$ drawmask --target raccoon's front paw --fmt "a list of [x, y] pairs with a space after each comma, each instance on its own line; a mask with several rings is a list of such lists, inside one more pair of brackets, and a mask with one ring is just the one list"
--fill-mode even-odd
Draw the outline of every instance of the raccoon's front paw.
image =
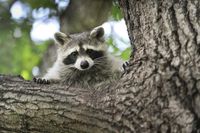
[[122, 69], [123, 67], [123, 72], [121, 76], [122, 77], [124, 75], [128, 73], [128, 69], [129, 63], [127, 60], [124, 64], [123, 62]]
[[50, 80], [48, 80], [40, 78], [35, 78], [34, 76], [33, 81], [36, 82], [38, 84], [50, 84]]
[[125, 63], [124, 62], [122, 66], [123, 68], [125, 74], [127, 71], [127, 67], [129, 66], [129, 62], [127, 60]]

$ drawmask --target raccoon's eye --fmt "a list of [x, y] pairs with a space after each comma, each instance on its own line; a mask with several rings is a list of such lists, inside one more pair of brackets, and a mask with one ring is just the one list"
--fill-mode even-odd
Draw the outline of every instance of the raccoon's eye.
[[79, 52], [75, 51], [73, 52], [69, 55], [63, 60], [63, 63], [67, 65], [72, 64], [74, 64], [76, 61], [78, 53]]
[[91, 49], [87, 49], [86, 52], [90, 57], [90, 58], [95, 59], [99, 58], [103, 56], [103, 51], [96, 51]]
[[87, 49], [86, 52], [89, 56], [90, 55], [94, 53], [94, 50], [90, 49]]
[[75, 57], [76, 55], [77, 57], [78, 53], [79, 52], [75, 51], [70, 54], [70, 55]]

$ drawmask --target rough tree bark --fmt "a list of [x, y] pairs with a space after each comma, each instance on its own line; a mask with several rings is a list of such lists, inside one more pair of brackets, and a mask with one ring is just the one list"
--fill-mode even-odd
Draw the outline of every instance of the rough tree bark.
[[132, 46], [134, 41], [133, 52], [127, 74], [122, 77], [117, 83], [104, 84], [97, 88], [73, 88], [69, 86], [55, 84], [49, 85], [37, 85], [30, 81], [25, 81], [18, 77], [0, 76], [0, 128], [1, 132], [35, 132], [33, 133], [44, 132], [52, 133], [59, 132], [85, 132], [89, 133], [108, 132], [134, 132], [138, 133], [149, 132], [200, 132], [200, 124], [199, 120], [200, 114], [199, 94], [200, 88], [200, 83], [199, 79], [200, 75], [200, 51], [199, 46], [200, 42], [199, 17], [200, 5], [198, 0], [148, 0], [135, 0], [131, 1], [125, 0], [120, 0], [120, 4], [124, 13]]
[[[200, 23], [199, 18], [200, 4], [199, 0], [148, 0], [150, 1], [141, 0], [135, 1], [121, 0], [120, 3], [124, 12], [130, 38], [132, 43], [136, 46], [132, 49], [135, 51], [133, 59], [131, 61], [132, 67], [129, 75], [132, 80], [128, 80], [126, 84], [131, 86], [126, 89], [126, 94], [130, 94], [130, 97], [126, 96], [126, 102], [131, 103], [126, 108], [126, 117], [129, 118], [129, 124], [132, 124], [132, 129], [138, 132], [196, 132], [200, 132], [200, 121], [199, 123], [200, 111], [199, 95], [200, 87], [199, 81], [200, 75], [200, 30]], [[122, 93], [125, 90], [121, 89]]]

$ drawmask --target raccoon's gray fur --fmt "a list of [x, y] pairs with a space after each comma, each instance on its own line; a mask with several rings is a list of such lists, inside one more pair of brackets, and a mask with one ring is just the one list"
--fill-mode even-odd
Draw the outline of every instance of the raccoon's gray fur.
[[58, 46], [57, 55], [57, 59], [52, 68], [50, 68], [45, 76], [41, 79], [34, 79], [38, 83], [48, 83], [52, 81], [60, 81], [72, 85], [84, 87], [85, 86], [91, 86], [100, 83], [118, 79], [122, 73], [123, 70], [122, 67], [123, 62], [121, 60], [114, 57], [107, 52], [107, 46], [104, 41], [103, 37], [104, 33], [104, 29], [102, 27], [98, 27], [89, 32], [85, 32], [77, 34], [69, 35], [59, 32], [55, 34], [55, 39]]

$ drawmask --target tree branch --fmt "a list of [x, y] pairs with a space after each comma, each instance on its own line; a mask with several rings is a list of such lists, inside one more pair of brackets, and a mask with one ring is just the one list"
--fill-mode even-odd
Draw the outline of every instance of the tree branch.
[[112, 92], [107, 90], [108, 86], [101, 90], [93, 88], [87, 88], [83, 89], [79, 88], [75, 88], [64, 85], [59, 84], [41, 85], [36, 84], [31, 81], [24, 81], [21, 77], [17, 76], [6, 76], [0, 75], [0, 93], [1, 91], [0, 100], [0, 127], [1, 131], [10, 131], [23, 132], [27, 131], [48, 132], [56, 133], [55, 132], [108, 132], [116, 132], [117, 129], [112, 128], [113, 123], [112, 118], [112, 113], [113, 109], [110, 97]]

